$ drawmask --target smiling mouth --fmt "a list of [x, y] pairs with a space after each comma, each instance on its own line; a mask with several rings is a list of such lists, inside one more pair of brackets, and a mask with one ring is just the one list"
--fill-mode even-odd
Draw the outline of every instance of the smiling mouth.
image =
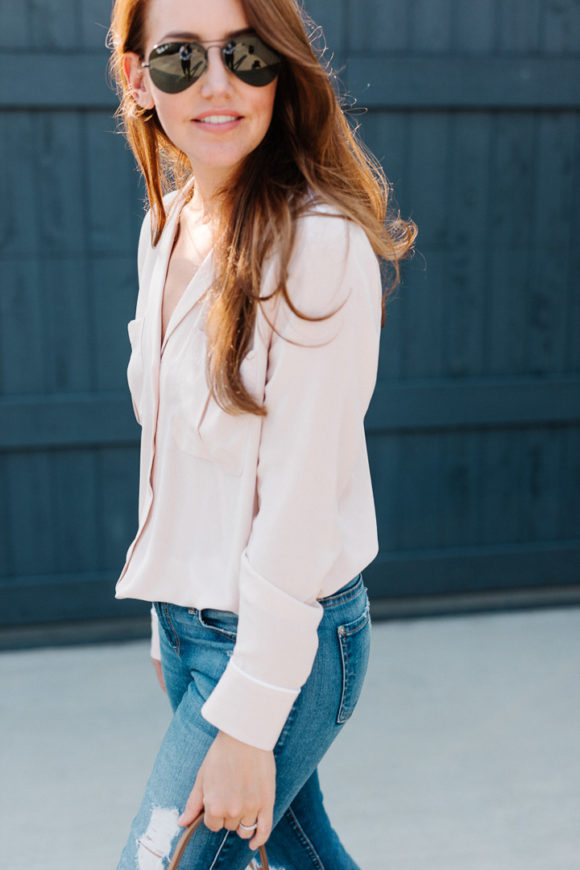
[[213, 115], [210, 115], [200, 118], [193, 119], [197, 123], [209, 124], [217, 126], [227, 124], [241, 119], [242, 116], [232, 115], [226, 115], [217, 114]]

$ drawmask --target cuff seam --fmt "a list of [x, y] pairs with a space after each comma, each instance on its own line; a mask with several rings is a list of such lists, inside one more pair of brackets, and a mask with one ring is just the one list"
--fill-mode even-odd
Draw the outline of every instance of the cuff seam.
[[241, 669], [232, 658], [229, 663], [231, 667], [232, 667], [245, 678], [251, 680], [251, 681], [268, 689], [297, 696], [299, 694], [299, 690], [290, 689], [272, 684], [250, 675]]

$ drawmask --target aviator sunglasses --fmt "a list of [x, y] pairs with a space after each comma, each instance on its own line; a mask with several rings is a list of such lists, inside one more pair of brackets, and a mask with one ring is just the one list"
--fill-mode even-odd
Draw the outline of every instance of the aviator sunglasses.
[[244, 83], [261, 88], [270, 83], [278, 75], [281, 57], [276, 51], [264, 43], [256, 33], [252, 31], [229, 39], [225, 45], [221, 42], [201, 44], [193, 41], [179, 41], [162, 43], [154, 46], [147, 61], [141, 66], [149, 68], [151, 79], [157, 88], [163, 92], [172, 94], [181, 92], [193, 85], [206, 71], [208, 64], [208, 48], [219, 45], [224, 66]]

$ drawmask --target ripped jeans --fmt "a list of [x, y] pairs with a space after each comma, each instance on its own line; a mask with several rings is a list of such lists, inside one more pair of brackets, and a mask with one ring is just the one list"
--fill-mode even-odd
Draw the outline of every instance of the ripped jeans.
[[[276, 762], [276, 792], [273, 827], [267, 846], [271, 870], [358, 870], [358, 866], [344, 849], [325, 812], [316, 767], [352, 713], [360, 695], [369, 659], [371, 626], [367, 593], [361, 573], [334, 594], [320, 600], [324, 613], [318, 628], [319, 644], [312, 671], [296, 699], [273, 751]], [[236, 639], [237, 615], [231, 612], [211, 609], [196, 610], [156, 601], [155, 606], [159, 618], [163, 674], [174, 714], [162, 743], [117, 870], [161, 870], [166, 867], [183, 829], [177, 823], [193, 786], [199, 768], [218, 730], [201, 716], [200, 709], [226, 667]], [[248, 841], [225, 828], [213, 833], [203, 825], [191, 840], [181, 861], [180, 870], [246, 870], [247, 866], [260, 867], [258, 854], [249, 849]]]

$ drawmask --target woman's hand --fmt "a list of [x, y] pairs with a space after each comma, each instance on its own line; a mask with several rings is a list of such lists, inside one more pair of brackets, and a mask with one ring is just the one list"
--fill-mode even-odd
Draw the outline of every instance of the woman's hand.
[[[180, 825], [187, 826], [204, 810], [204, 823], [211, 831], [217, 831], [224, 827], [229, 830], [236, 831], [240, 837], [251, 840], [249, 845], [252, 850], [256, 850], [267, 841], [272, 829], [276, 770], [273, 751], [262, 750], [240, 741], [220, 731], [211, 746], [200, 768], [184, 812], [178, 821]], [[257, 831], [247, 831], [238, 828], [240, 822], [249, 827], [258, 822]]]
[[162, 670], [161, 662], [159, 660], [152, 658], [152, 662], [160, 685], [163, 691], [167, 693], [167, 691], [163, 675]]

